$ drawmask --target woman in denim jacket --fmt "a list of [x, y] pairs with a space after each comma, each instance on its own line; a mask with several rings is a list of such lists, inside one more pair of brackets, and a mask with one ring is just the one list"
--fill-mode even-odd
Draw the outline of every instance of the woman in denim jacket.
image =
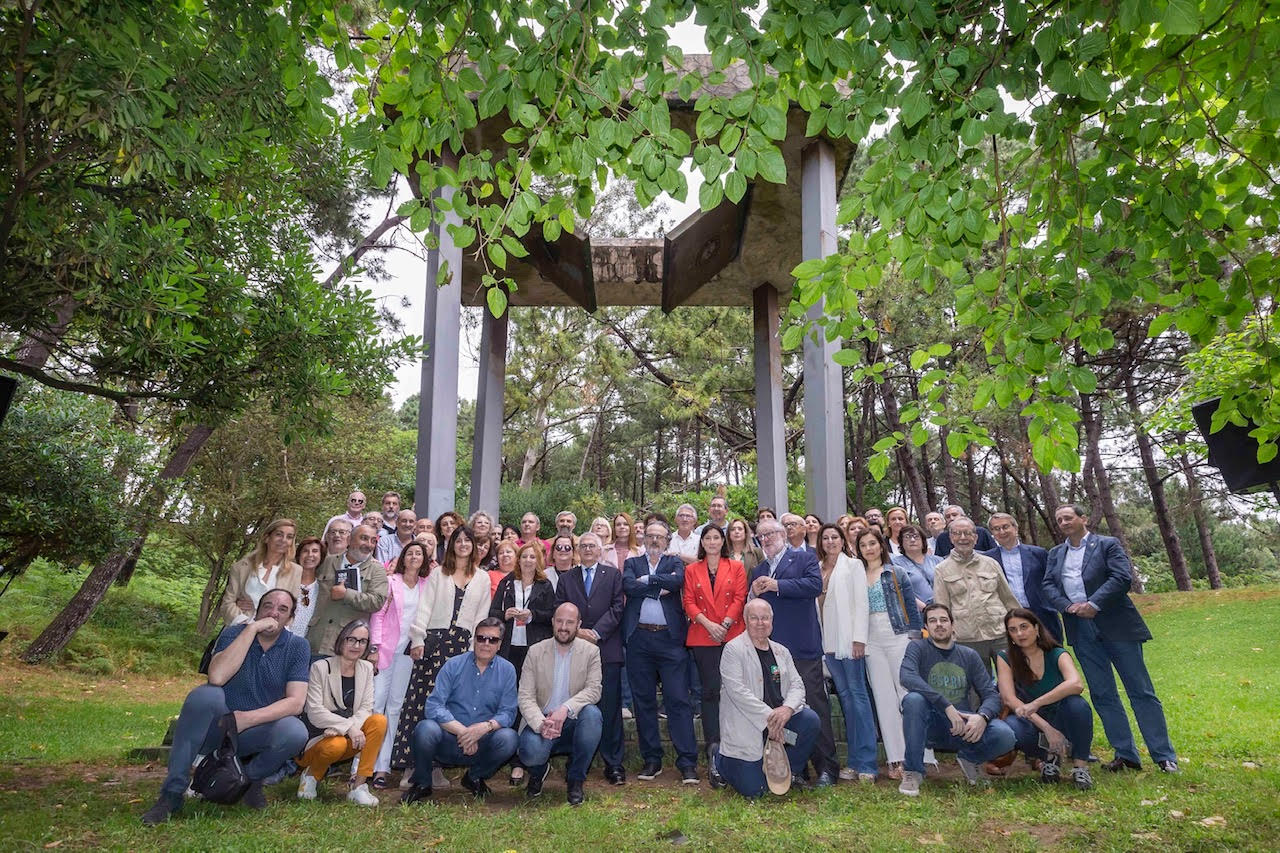
[[887, 542], [879, 531], [874, 528], [860, 532], [855, 540], [856, 554], [863, 564], [866, 572], [869, 617], [866, 650], [866, 669], [879, 720], [881, 736], [889, 766], [888, 777], [900, 780], [905, 749], [900, 704], [906, 692], [899, 681], [899, 672], [909, 640], [920, 636], [923, 626], [915, 601], [910, 578], [905, 570], [888, 562], [890, 550]]

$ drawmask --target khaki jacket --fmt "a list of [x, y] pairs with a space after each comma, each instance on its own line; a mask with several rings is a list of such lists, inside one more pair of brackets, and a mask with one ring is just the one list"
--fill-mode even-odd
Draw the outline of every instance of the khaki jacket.
[[358, 565], [361, 581], [362, 592], [348, 588], [346, 597], [339, 601], [332, 600], [331, 591], [335, 584], [337, 571], [343, 566], [344, 554], [335, 554], [326, 558], [317, 569], [316, 607], [307, 635], [313, 654], [333, 655], [333, 644], [342, 628], [351, 621], [358, 618], [369, 620], [373, 613], [381, 609], [388, 595], [388, 584], [385, 569], [371, 557]]
[[1009, 609], [1021, 606], [1012, 593], [1001, 566], [996, 560], [975, 551], [967, 561], [961, 561], [957, 553], [953, 551], [935, 568], [934, 601], [948, 606], [952, 610], [956, 641], [960, 643], [993, 640], [1005, 637], [1004, 617]]
[[[553, 637], [537, 643], [529, 648], [521, 673], [518, 692], [518, 704], [522, 719], [520, 728], [528, 726], [538, 731], [546, 717], [542, 710], [550, 700], [553, 687], [557, 642]], [[574, 640], [569, 677], [570, 696], [565, 702], [570, 718], [576, 718], [581, 709], [598, 702], [602, 692], [602, 669], [599, 649], [591, 642], [579, 638]]]
[[[720, 725], [721, 729], [720, 751], [722, 755], [746, 761], [760, 761], [763, 757], [763, 734], [768, 716], [773, 710], [763, 700], [764, 673], [756, 650], [748, 634], [744, 633], [724, 645], [721, 661]], [[790, 652], [785, 646], [770, 640], [770, 645], [779, 669], [783, 704], [797, 711], [805, 707], [805, 688]]]

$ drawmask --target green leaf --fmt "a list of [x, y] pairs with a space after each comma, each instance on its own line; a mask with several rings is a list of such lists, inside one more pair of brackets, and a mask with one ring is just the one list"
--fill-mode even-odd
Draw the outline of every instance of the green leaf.
[[460, 249], [465, 249], [471, 245], [476, 239], [477, 235], [476, 229], [468, 225], [454, 225], [452, 224], [446, 227], [448, 232], [452, 238], [456, 247]]
[[486, 301], [489, 309], [493, 316], [500, 317], [507, 308], [508, 300], [506, 293], [501, 287], [495, 286], [490, 286], [486, 293]]
[[744, 196], [747, 188], [747, 179], [739, 172], [735, 171], [726, 176], [724, 186], [724, 192], [727, 197], [736, 204], [740, 202]]
[[500, 269], [506, 269], [507, 256], [505, 249], [497, 242], [490, 242], [485, 249], [491, 262]]
[[963, 433], [954, 431], [947, 434], [947, 452], [954, 458], [960, 458], [965, 452], [969, 443], [969, 437]]
[[909, 128], [913, 127], [926, 117], [931, 111], [930, 102], [922, 92], [916, 90], [907, 95], [902, 102], [900, 117], [904, 125]]
[[1274, 441], [1269, 443], [1260, 444], [1257, 453], [1257, 459], [1260, 464], [1264, 464], [1270, 462], [1276, 458], [1278, 449], [1280, 449]]
[[787, 328], [782, 335], [782, 347], [786, 350], [794, 350], [801, 344], [804, 333], [804, 327], [794, 325]]
[[910, 357], [910, 365], [913, 370], [919, 371], [929, 359], [929, 355], [926, 351], [920, 350], [915, 350]]
[[699, 189], [699, 205], [701, 210], [705, 212], [712, 210], [720, 204], [724, 196], [724, 189], [718, 180], [704, 180]]
[[873, 450], [877, 453], [882, 453], [890, 449], [894, 448], [898, 441], [893, 435], [883, 437], [874, 443]]
[[780, 150], [774, 146], [770, 146], [761, 153], [758, 161], [759, 173], [765, 180], [777, 184], [786, 184], [786, 167], [784, 158]]
[[1198, 4], [1192, 0], [1169, 0], [1162, 18], [1161, 23], [1166, 33], [1174, 35], [1193, 35], [1198, 33], [1200, 29], [1200, 18]]
[[874, 479], [878, 482], [882, 480], [886, 474], [889, 466], [889, 457], [884, 453], [874, 455], [868, 459], [868, 469]]
[[1085, 68], [1080, 75], [1080, 88], [1081, 94], [1085, 99], [1098, 102], [1106, 101], [1111, 95], [1110, 88], [1100, 73], [1092, 68]]
[[530, 128], [534, 127], [539, 122], [539, 112], [536, 106], [530, 103], [526, 103], [517, 108], [516, 117], [520, 124]]

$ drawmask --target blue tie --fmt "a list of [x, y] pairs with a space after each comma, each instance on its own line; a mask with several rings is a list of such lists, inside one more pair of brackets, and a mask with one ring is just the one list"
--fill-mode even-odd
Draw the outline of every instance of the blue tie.
[[584, 575], [584, 583], [586, 595], [589, 596], [591, 592], [593, 577], [594, 567], [586, 568]]

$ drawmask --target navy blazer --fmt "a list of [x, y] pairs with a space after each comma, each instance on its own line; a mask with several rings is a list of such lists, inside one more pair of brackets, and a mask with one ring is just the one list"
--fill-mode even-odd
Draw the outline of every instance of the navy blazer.
[[[778, 583], [778, 593], [769, 592], [757, 597], [768, 602], [773, 607], [773, 628], [771, 639], [788, 648], [794, 660], [821, 660], [823, 656], [821, 629], [818, 619], [816, 601], [822, 590], [822, 574], [816, 555], [812, 551], [787, 547], [782, 554], [774, 577]], [[755, 579], [769, 574], [769, 563], [767, 557], [750, 573], [749, 586]]]
[[[982, 526], [976, 526], [976, 536], [975, 551], [985, 552], [998, 547], [998, 544], [988, 530]], [[953, 547], [949, 535], [949, 531], [944, 529], [936, 538], [933, 552], [940, 558], [945, 558], [951, 551]]]
[[578, 608], [581, 620], [581, 627], [594, 630], [599, 636], [598, 646], [602, 664], [622, 664], [624, 660], [621, 628], [624, 606], [622, 575], [618, 569], [601, 563], [597, 564], [589, 601], [586, 594], [582, 566], [576, 566], [558, 578], [556, 589], [556, 606], [566, 602], [574, 604]]
[[646, 554], [624, 560], [623, 573], [623, 587], [626, 597], [623, 625], [623, 641], [628, 641], [640, 621], [641, 606], [646, 598], [657, 598], [664, 613], [669, 637], [681, 646], [685, 645], [687, 633], [687, 618], [683, 609], [682, 593], [685, 565], [680, 557], [667, 553], [661, 557], [653, 574], [653, 581], [649, 582], [649, 561]]
[[[1128, 594], [1132, 578], [1130, 559], [1117, 539], [1090, 532], [1086, 541], [1082, 570], [1082, 578], [1088, 598], [1099, 610], [1093, 621], [1103, 640], [1143, 642], [1153, 637]], [[1065, 612], [1072, 602], [1066, 595], [1062, 582], [1062, 570], [1069, 543], [1065, 542], [1054, 547], [1049, 553], [1041, 592], [1046, 605], [1062, 612], [1068, 641], [1075, 646], [1080, 618]]]
[[[1060, 644], [1063, 640], [1063, 630], [1058, 611], [1046, 605], [1042, 597], [1041, 589], [1049, 552], [1038, 546], [1019, 543], [1016, 548], [1021, 558], [1023, 588], [1030, 608]], [[1002, 548], [996, 548], [982, 553], [998, 561], [1008, 577], [1008, 570], [1003, 563]]]

